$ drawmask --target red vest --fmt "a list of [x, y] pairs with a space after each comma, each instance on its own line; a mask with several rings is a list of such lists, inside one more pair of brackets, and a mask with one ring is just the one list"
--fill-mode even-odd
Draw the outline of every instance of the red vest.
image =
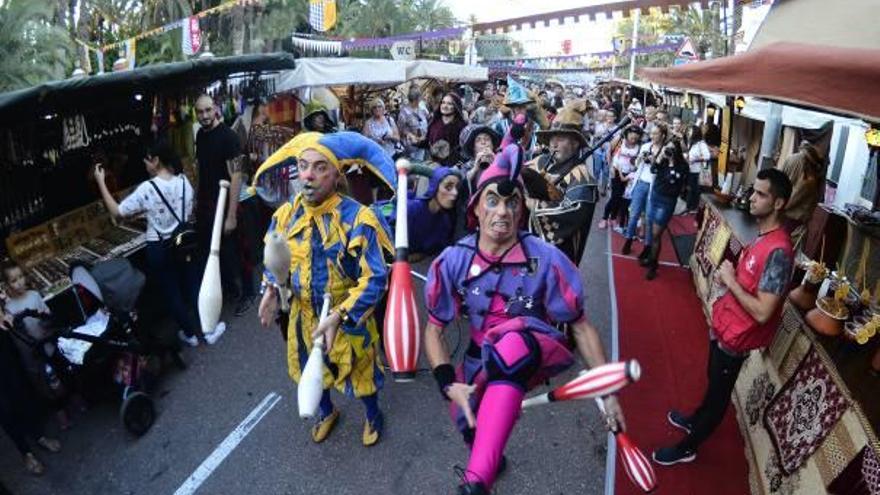
[[[743, 352], [767, 346], [771, 341], [781, 319], [782, 303], [778, 306], [765, 324], [760, 324], [739, 304], [732, 292], [728, 291], [714, 303], [712, 314], [712, 324], [715, 334], [723, 348], [736, 352]], [[737, 281], [747, 293], [753, 296], [757, 296], [759, 283], [767, 261], [774, 250], [782, 248], [790, 260], [792, 258], [793, 250], [790, 237], [783, 228], [777, 229], [760, 236], [751, 245], [743, 248], [734, 274]]]

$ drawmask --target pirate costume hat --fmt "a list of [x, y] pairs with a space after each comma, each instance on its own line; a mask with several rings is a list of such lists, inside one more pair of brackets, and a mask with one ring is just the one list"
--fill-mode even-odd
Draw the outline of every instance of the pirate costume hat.
[[571, 102], [561, 109], [551, 124], [550, 128], [546, 130], [541, 130], [537, 132], [537, 139], [539, 143], [546, 145], [552, 136], [557, 135], [565, 135], [570, 136], [577, 140], [580, 147], [586, 147], [588, 144], [588, 138], [583, 134], [582, 130], [584, 115], [590, 106], [587, 100], [579, 99]]

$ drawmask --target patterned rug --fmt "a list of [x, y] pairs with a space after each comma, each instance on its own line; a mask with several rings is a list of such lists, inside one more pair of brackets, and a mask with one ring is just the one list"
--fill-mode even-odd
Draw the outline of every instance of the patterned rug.
[[797, 470], [819, 446], [846, 410], [848, 402], [823, 365], [815, 349], [811, 348], [799, 365], [795, 373], [771, 401], [764, 414], [764, 422], [777, 453], [781, 470], [786, 474], [791, 474]]

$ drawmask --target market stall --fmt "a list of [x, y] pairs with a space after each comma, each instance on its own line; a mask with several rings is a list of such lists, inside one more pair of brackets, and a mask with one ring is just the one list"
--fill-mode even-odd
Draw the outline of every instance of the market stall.
[[144, 226], [138, 223], [114, 223], [103, 205], [92, 177], [92, 165], [98, 160], [106, 165], [109, 189], [120, 198], [147, 176], [142, 160], [146, 144], [159, 136], [168, 137], [183, 160], [187, 172], [192, 175], [193, 129], [192, 99], [208, 89], [223, 103], [222, 108], [228, 121], [237, 119], [247, 95], [271, 94], [272, 85], [266, 74], [294, 67], [294, 59], [285, 53], [199, 59], [49, 83], [0, 95], [0, 133], [4, 146], [0, 156], [0, 233], [5, 241], [0, 248], [0, 258], [8, 257], [24, 267], [32, 288], [39, 290], [47, 301], [68, 289], [70, 266], [79, 260], [90, 263], [109, 258], [134, 255], [144, 246]]
[[[737, 135], [737, 118], [763, 121], [762, 140], [766, 141], [771, 120], [779, 121], [770, 134], [782, 152], [792, 153], [799, 132], [810, 132], [817, 122], [815, 112], [801, 113], [803, 107], [838, 115], [821, 117], [822, 124], [833, 121], [827, 156], [830, 162], [821, 179], [847, 176], [864, 187], [847, 189], [844, 197], [829, 198], [812, 212], [798, 256], [794, 287], [805, 277], [814, 283], [793, 290], [784, 306], [783, 320], [770, 347], [749, 356], [736, 384], [734, 402], [745, 441], [752, 493], [782, 493], [811, 494], [826, 490], [835, 493], [875, 493], [880, 487], [878, 479], [880, 447], [876, 433], [880, 420], [880, 405], [874, 393], [880, 381], [871, 360], [878, 354], [878, 339], [873, 338], [880, 323], [880, 251], [880, 215], [876, 201], [877, 147], [871, 147], [871, 124], [880, 121], [880, 101], [874, 96], [880, 50], [777, 43], [744, 54], [675, 68], [643, 70], [642, 76], [665, 85], [724, 94], [731, 98], [746, 94], [760, 99], [743, 99], [726, 136], [731, 141], [753, 139]], [[732, 201], [730, 195], [704, 195], [704, 208], [691, 267], [696, 290], [708, 319], [720, 289], [713, 281], [713, 273], [724, 259], [735, 259], [744, 246], [757, 236], [755, 225], [743, 203]], [[765, 149], [756, 166], [781, 166], [786, 158], [764, 160]], [[767, 101], [797, 105], [781, 107], [781, 112], [768, 111]], [[751, 162], [741, 178], [744, 184], [753, 176]], [[839, 115], [858, 117], [867, 122], [841, 119]]]
[[327, 87], [340, 102], [336, 104], [341, 110], [340, 120], [344, 122], [347, 128], [360, 128], [367, 100], [374, 95], [410, 81], [420, 81], [424, 91], [433, 87], [457, 83], [479, 83], [487, 81], [489, 72], [486, 68], [427, 60], [397, 60], [346, 58], [309, 58], [297, 60], [297, 68], [280, 73], [275, 90], [279, 93], [299, 93], [299, 101], [307, 101], [314, 97], [315, 93]]

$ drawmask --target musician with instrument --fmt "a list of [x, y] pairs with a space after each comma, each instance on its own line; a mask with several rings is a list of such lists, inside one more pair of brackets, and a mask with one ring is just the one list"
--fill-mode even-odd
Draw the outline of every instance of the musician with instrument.
[[549, 129], [537, 132], [538, 142], [549, 146], [549, 154], [543, 154], [528, 163], [528, 167], [541, 174], [562, 196], [545, 200], [530, 198], [531, 227], [538, 235], [564, 252], [573, 263], [578, 264], [585, 248], [598, 195], [597, 184], [592, 174], [592, 157], [581, 158], [581, 151], [588, 147], [588, 139], [582, 132], [583, 116], [590, 105], [584, 100], [575, 100], [560, 111]]

